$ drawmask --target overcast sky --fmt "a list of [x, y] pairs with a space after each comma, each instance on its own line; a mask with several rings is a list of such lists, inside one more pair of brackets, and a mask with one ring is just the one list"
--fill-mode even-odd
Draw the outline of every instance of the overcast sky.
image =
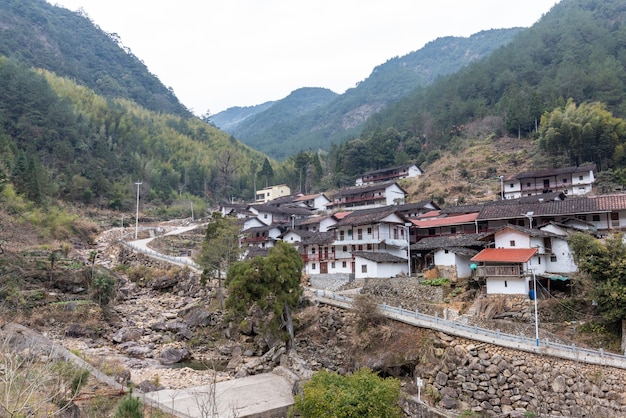
[[47, 0], [52, 3], [74, 10], [81, 8], [106, 32], [118, 34], [123, 42], [167, 87], [171, 87], [181, 102], [199, 116], [207, 111], [214, 114], [233, 106], [249, 106], [283, 98], [299, 87], [323, 87], [341, 93], [369, 76], [374, 67], [396, 56], [402, 56], [419, 49], [432, 40], [445, 36], [469, 36], [482, 30], [516, 27], [530, 27], [554, 6], [556, 0], [310, 0]]

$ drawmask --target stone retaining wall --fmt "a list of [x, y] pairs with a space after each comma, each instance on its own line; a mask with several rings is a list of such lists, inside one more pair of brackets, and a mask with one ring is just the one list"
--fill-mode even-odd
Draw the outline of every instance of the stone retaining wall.
[[590, 417], [626, 417], [626, 370], [592, 365], [526, 353], [436, 333], [429, 359], [416, 368], [416, 374], [424, 380], [425, 390], [440, 406], [450, 410], [471, 411], [492, 416], [555, 416]]
[[410, 277], [396, 277], [398, 278], [374, 279], [365, 279], [362, 293], [373, 295], [379, 303], [385, 303], [389, 305], [415, 311], [416, 310], [430, 315], [441, 314], [440, 310], [431, 305], [442, 302], [445, 296], [445, 287], [439, 286], [421, 285], [418, 279]]

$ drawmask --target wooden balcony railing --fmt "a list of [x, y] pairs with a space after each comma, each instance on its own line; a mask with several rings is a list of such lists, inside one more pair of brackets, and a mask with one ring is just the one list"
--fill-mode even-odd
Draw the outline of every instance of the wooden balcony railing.
[[519, 277], [522, 273], [521, 269], [519, 265], [501, 265], [497, 266], [477, 266], [477, 275], [480, 277], [511, 277], [515, 276]]

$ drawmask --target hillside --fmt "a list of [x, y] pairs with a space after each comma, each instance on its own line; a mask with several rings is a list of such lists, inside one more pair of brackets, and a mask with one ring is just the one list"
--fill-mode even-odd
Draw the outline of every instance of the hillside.
[[[621, 118], [626, 115], [625, 43], [620, 40], [626, 38], [626, 12], [621, 1], [563, 0], [532, 27], [522, 32], [509, 44], [495, 51], [485, 59], [471, 64], [455, 73], [441, 78], [430, 86], [416, 89], [412, 94], [371, 117], [367, 122], [359, 138], [341, 144], [333, 149], [329, 158], [334, 184], [368, 171], [416, 160], [420, 164], [429, 163], [448, 153], [454, 153], [460, 142], [473, 139], [476, 135], [464, 133], [470, 128], [497, 137], [515, 136], [522, 141], [537, 141], [538, 152], [548, 155], [535, 169], [594, 162], [601, 171], [623, 171], [626, 161], [622, 157], [626, 135]], [[546, 134], [561, 141], [564, 145], [557, 147], [547, 146]], [[606, 121], [603, 127], [593, 125], [598, 120]], [[541, 125], [551, 120], [553, 126]], [[593, 102], [599, 103], [592, 106], [582, 106]]]
[[51, 5], [44, 0], [3, 0], [0, 4], [0, 54], [13, 59], [29, 67], [46, 69], [60, 76], [69, 78], [92, 89], [97, 93], [107, 97], [127, 98], [150, 110], [186, 116], [192, 115], [178, 100], [172, 91], [164, 86], [156, 76], [150, 72], [143, 62], [124, 46], [116, 34], [104, 32], [91, 21], [88, 16]]
[[245, 143], [277, 159], [283, 159], [302, 150], [311, 149], [316, 150], [321, 149], [328, 150], [333, 143], [339, 143], [357, 135], [364, 122], [373, 114], [411, 93], [416, 87], [428, 85], [441, 76], [455, 72], [472, 62], [479, 60], [512, 40], [522, 29], [508, 29], [483, 31], [468, 38], [452, 37], [441, 38], [429, 43], [419, 50], [401, 57], [395, 57], [374, 68], [370, 76], [344, 93], [333, 98], [329, 93], [326, 103], [320, 102], [314, 103], [316, 96], [310, 97], [311, 107], [302, 112], [293, 112], [291, 108], [292, 95], [272, 103], [269, 108], [261, 107], [250, 109], [254, 117], [240, 118], [240, 112], [229, 110], [216, 114], [213, 119], [216, 125], [230, 133]]

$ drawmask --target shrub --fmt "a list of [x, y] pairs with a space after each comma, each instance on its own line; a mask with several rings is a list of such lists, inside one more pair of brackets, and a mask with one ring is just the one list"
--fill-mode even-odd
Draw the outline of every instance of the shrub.
[[143, 418], [142, 404], [140, 400], [132, 395], [132, 389], [125, 397], [121, 399], [118, 405], [117, 409], [115, 413], [115, 418]]
[[296, 396], [294, 405], [290, 411], [290, 416], [299, 416], [304, 418], [323, 417], [335, 418], [352, 417], [384, 417], [393, 418], [402, 416], [402, 411], [399, 405], [400, 391], [400, 381], [394, 378], [383, 379], [369, 369], [361, 369], [350, 375], [344, 376], [323, 370], [315, 373], [309, 381], [304, 384], [302, 395]]

